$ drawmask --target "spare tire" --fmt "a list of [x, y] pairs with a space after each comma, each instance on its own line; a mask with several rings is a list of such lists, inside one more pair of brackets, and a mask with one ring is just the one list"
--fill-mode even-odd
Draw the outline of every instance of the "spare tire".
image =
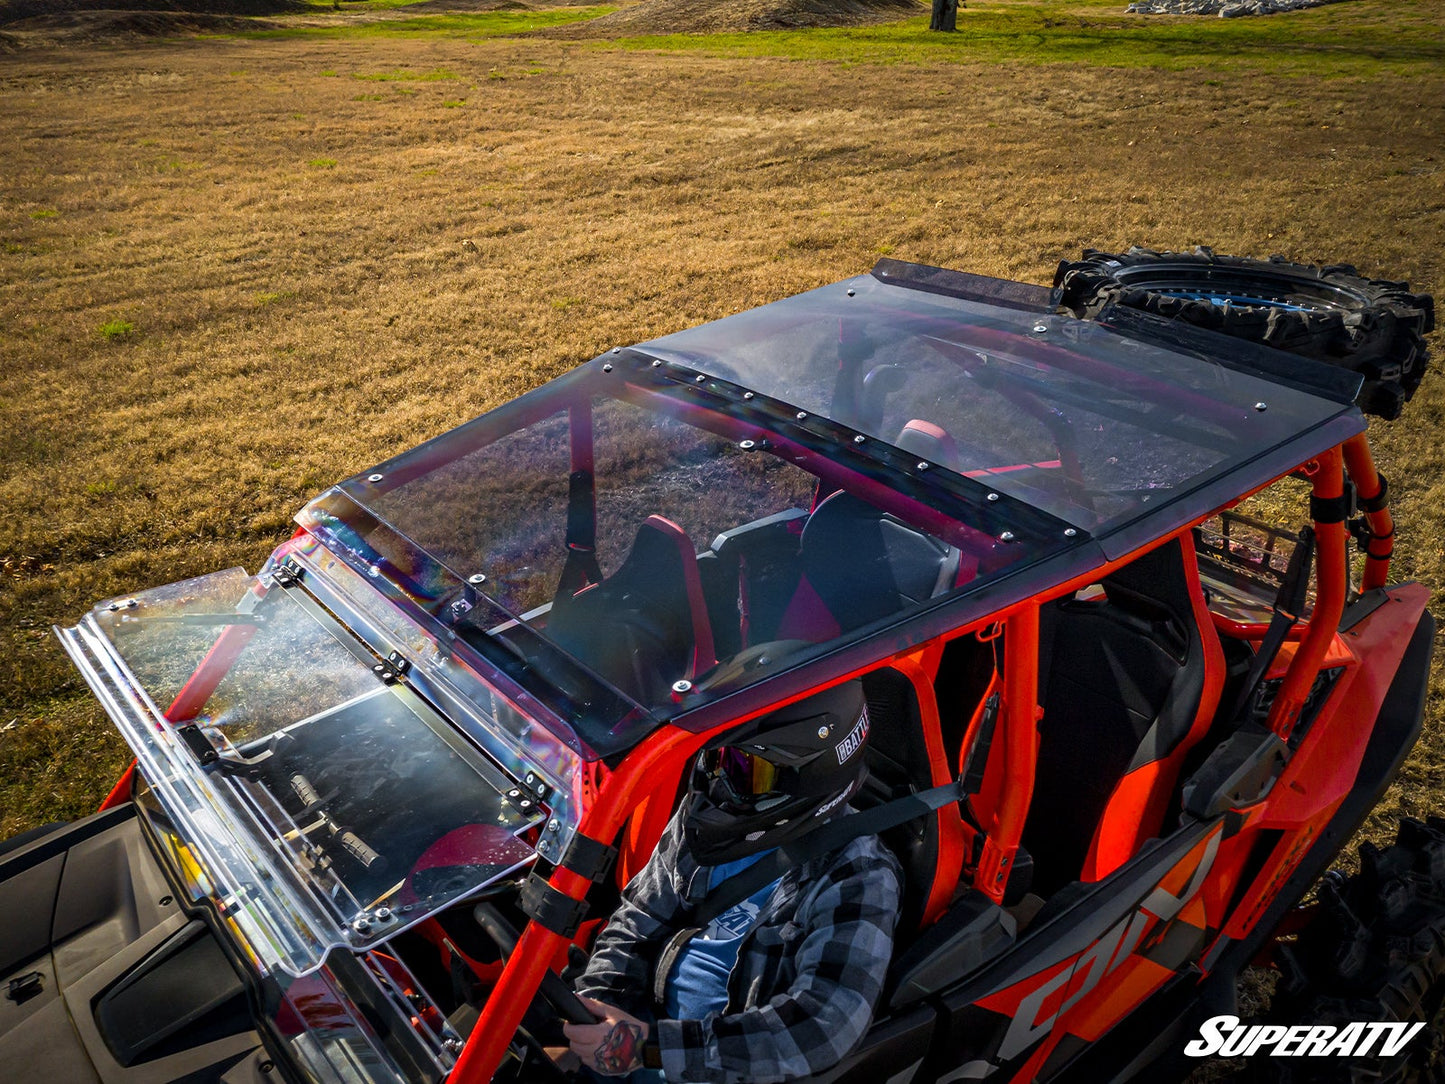
[[1433, 329], [1433, 300], [1429, 295], [1411, 293], [1407, 283], [1366, 279], [1350, 265], [1313, 266], [1290, 263], [1277, 256], [1266, 260], [1218, 255], [1203, 246], [1190, 253], [1171, 253], [1132, 248], [1120, 255], [1086, 249], [1080, 261], [1061, 261], [1054, 282], [1053, 303], [1084, 319], [1096, 319], [1110, 304], [1132, 307], [1360, 372], [1365, 381], [1357, 401], [1364, 411], [1387, 419], [1396, 418], [1415, 391], [1427, 368], [1427, 349], [1422, 337]]

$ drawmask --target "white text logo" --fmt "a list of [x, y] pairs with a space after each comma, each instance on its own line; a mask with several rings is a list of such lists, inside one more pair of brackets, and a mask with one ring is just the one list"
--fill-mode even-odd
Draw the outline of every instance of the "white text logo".
[[1264, 1054], [1276, 1057], [1337, 1056], [1344, 1057], [1371, 1055], [1386, 1058], [1396, 1055], [1425, 1027], [1425, 1023], [1381, 1022], [1357, 1022], [1338, 1027], [1327, 1025], [1258, 1025], [1242, 1026], [1239, 1018], [1228, 1014], [1209, 1018], [1200, 1028], [1201, 1037], [1186, 1044], [1184, 1052], [1191, 1057], [1245, 1057]]

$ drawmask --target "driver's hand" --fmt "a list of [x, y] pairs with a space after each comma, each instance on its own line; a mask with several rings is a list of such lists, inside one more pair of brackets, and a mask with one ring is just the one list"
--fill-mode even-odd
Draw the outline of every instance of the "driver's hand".
[[584, 997], [580, 1001], [599, 1019], [595, 1024], [564, 1023], [563, 1029], [573, 1052], [583, 1064], [603, 1076], [623, 1076], [643, 1066], [643, 1045], [649, 1034], [649, 1025], [615, 1007]]

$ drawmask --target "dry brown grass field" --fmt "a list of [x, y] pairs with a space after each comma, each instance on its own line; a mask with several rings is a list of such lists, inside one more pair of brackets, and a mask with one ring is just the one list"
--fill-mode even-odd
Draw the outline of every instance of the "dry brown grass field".
[[[83, 815], [101, 799], [127, 757], [48, 629], [75, 621], [95, 600], [236, 564], [252, 569], [290, 532], [290, 515], [327, 484], [476, 414], [614, 345], [634, 342], [866, 270], [880, 254], [1041, 283], [1083, 247], [1211, 245], [1222, 252], [1350, 262], [1445, 297], [1445, 69], [1419, 64], [1318, 76], [1258, 64], [1170, 70], [1063, 63], [873, 63], [637, 50], [566, 38], [376, 37], [101, 42], [0, 54], [0, 812], [0, 838], [45, 820]], [[1445, 588], [1445, 376], [1433, 375], [1400, 422], [1375, 427], [1399, 522], [1397, 574]], [[1370, 830], [1398, 814], [1445, 813], [1442, 683], [1437, 670], [1424, 739]], [[1445, 4], [1411, 6], [1438, 28]], [[1357, 0], [1357, 6], [1389, 18], [1385, 0]]]

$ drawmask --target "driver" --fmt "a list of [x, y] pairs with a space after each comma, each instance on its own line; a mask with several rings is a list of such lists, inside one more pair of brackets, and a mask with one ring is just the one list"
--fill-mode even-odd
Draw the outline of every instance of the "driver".
[[838, 813], [862, 783], [869, 724], [861, 683], [853, 680], [779, 710], [749, 726], [747, 738], [699, 754], [688, 791], [650, 860], [625, 888], [620, 905], [600, 935], [576, 989], [599, 1022], [564, 1026], [572, 1050], [586, 1067], [603, 1076], [633, 1075], [634, 1082], [769, 1082], [803, 1077], [834, 1067], [864, 1037], [889, 964], [900, 899], [901, 872], [896, 859], [875, 835], [856, 838], [832, 853], [812, 855], [698, 929], [691, 917], [697, 903], [711, 888]]

